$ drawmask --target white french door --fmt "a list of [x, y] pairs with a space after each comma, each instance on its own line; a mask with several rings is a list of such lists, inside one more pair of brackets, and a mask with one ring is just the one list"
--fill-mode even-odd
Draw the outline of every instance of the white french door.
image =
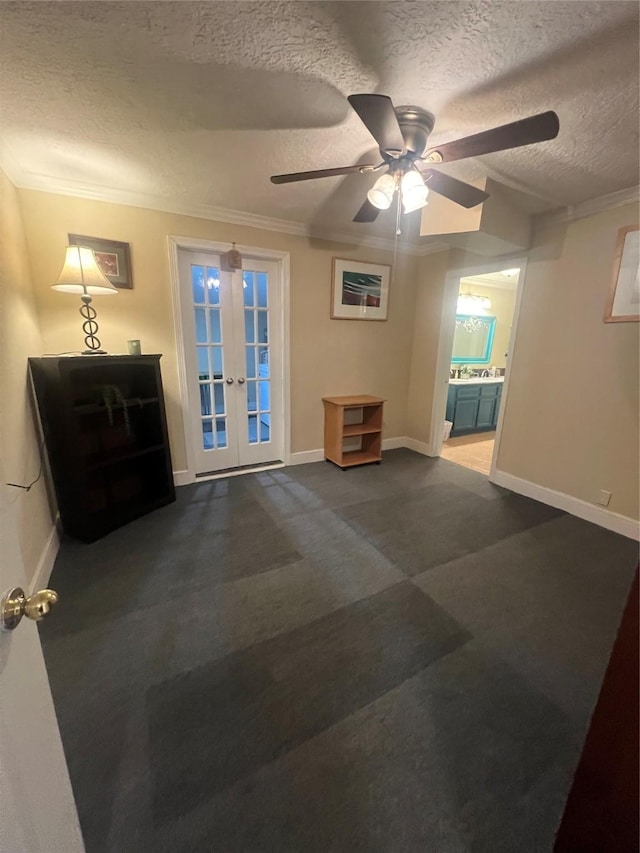
[[278, 263], [268, 260], [244, 258], [242, 270], [227, 272], [222, 270], [220, 255], [181, 249], [178, 255], [190, 418], [190, 437], [196, 475], [235, 467], [268, 463], [282, 460], [284, 447], [281, 340], [281, 289]]

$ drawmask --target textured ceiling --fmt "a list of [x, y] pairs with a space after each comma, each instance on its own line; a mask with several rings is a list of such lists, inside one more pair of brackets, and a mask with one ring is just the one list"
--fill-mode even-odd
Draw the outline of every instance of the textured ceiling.
[[[21, 184], [77, 187], [103, 198], [119, 191], [148, 195], [181, 207], [215, 206], [324, 227], [388, 236], [394, 232], [391, 211], [367, 226], [350, 223], [372, 180], [363, 174], [276, 187], [269, 182], [270, 174], [366, 162], [375, 145], [345, 99], [349, 93], [380, 92], [390, 95], [396, 105], [414, 102], [437, 115], [431, 142], [446, 141], [552, 108], [560, 115], [561, 131], [555, 141], [449, 165], [448, 173], [470, 180], [487, 174], [513, 187], [530, 211], [574, 204], [638, 184], [638, 4], [634, 2], [498, 2], [491, 0], [472, 2], [187, 2], [0, 2], [0, 104], [5, 168]], [[412, 214], [404, 235], [417, 235], [419, 214]]]

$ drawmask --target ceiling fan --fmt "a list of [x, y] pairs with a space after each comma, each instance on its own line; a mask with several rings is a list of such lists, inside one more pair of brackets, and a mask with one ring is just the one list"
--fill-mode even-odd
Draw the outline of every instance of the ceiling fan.
[[375, 94], [357, 94], [348, 96], [349, 102], [379, 146], [382, 162], [378, 164], [364, 164], [271, 176], [272, 183], [281, 184], [355, 173], [373, 173], [386, 169], [367, 194], [367, 198], [354, 218], [354, 222], [373, 222], [381, 211], [389, 208], [397, 191], [401, 199], [404, 212], [409, 213], [426, 205], [429, 189], [466, 208], [470, 208], [482, 203], [489, 197], [488, 193], [434, 169], [434, 165], [554, 139], [559, 132], [559, 120], [555, 112], [549, 111], [434, 147], [428, 148], [428, 139], [436, 120], [428, 110], [413, 106], [394, 107], [389, 96]]

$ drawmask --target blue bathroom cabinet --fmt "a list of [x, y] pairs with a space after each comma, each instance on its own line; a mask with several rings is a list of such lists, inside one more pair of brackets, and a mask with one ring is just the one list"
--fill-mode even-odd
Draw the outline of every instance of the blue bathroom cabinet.
[[449, 384], [446, 414], [446, 419], [454, 424], [450, 436], [455, 436], [487, 431], [492, 431], [496, 429], [502, 391], [503, 383], [476, 383], [469, 381], [462, 384]]

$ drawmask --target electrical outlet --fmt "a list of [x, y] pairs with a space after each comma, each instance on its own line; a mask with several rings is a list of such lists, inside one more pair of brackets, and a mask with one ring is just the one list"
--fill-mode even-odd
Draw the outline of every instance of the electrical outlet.
[[611, 491], [604, 490], [600, 490], [596, 502], [600, 505], [604, 506], [608, 506], [612, 495]]

